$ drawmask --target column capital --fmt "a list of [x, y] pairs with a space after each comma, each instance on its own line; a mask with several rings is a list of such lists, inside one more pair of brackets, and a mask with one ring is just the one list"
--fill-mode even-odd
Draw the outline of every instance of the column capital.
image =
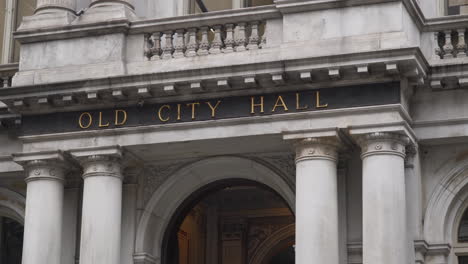
[[49, 152], [23, 153], [13, 155], [13, 160], [24, 168], [26, 173], [26, 182], [29, 182], [37, 180], [55, 180], [63, 182], [65, 181], [65, 176], [68, 170], [75, 168], [73, 164], [66, 155], [66, 154], [60, 151], [51, 151]]
[[323, 159], [332, 161], [337, 162], [338, 158], [338, 154], [339, 140], [335, 138], [305, 138], [297, 141], [294, 144], [296, 151], [296, 163], [306, 160], [312, 160]]
[[400, 156], [404, 158], [406, 155], [406, 146], [410, 143], [410, 139], [405, 135], [396, 133], [386, 132], [374, 132], [376, 133], [371, 133], [357, 136], [357, 141], [361, 148], [362, 153], [360, 158], [363, 158], [374, 155], [395, 155]]
[[113, 146], [109, 147], [106, 147], [90, 149], [75, 150], [71, 151], [72, 156], [79, 162], [83, 169], [83, 178], [99, 176], [107, 176], [116, 177], [121, 179], [123, 178], [121, 161], [123, 156], [122, 149], [118, 146]]

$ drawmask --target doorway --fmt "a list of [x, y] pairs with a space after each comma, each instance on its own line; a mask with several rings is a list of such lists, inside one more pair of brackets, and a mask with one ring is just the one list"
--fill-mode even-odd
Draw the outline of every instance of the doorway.
[[[166, 233], [166, 240], [162, 263], [169, 264], [294, 264], [294, 216], [287, 204], [278, 194], [266, 186], [248, 180], [231, 180], [218, 182], [206, 187], [191, 196], [181, 207], [173, 218], [171, 226]], [[278, 232], [286, 233], [282, 230], [288, 230], [287, 234], [278, 235]]]

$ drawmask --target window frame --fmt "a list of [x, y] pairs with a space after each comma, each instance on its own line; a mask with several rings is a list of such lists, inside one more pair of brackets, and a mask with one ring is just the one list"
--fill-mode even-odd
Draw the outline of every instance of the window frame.
[[4, 23], [5, 27], [3, 33], [3, 47], [0, 60], [0, 64], [4, 64], [13, 63], [14, 47], [14, 42], [13, 33], [15, 29], [16, 16], [17, 4], [17, 0], [6, 0], [5, 20]]

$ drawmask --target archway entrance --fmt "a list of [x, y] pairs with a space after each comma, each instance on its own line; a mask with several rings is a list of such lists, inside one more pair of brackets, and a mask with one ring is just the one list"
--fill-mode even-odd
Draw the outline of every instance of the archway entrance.
[[170, 228], [166, 231], [162, 263], [168, 264], [294, 264], [294, 216], [287, 204], [277, 193], [265, 186], [252, 181], [244, 180], [230, 180], [216, 182], [195, 193], [183, 203], [172, 220]]
[[23, 234], [24, 228], [22, 224], [10, 218], [0, 216], [0, 263], [17, 264], [21, 264], [22, 257], [23, 239]]

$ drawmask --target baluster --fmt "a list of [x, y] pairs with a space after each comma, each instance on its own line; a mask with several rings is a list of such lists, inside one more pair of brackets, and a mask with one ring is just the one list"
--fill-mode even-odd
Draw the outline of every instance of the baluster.
[[186, 54], [184, 54], [188, 57], [193, 57], [197, 55], [197, 51], [196, 53], [198, 46], [197, 41], [197, 37], [196, 32], [197, 34], [197, 28], [191, 28], [189, 29], [188, 30], [188, 41], [187, 45]]
[[208, 27], [206, 26], [204, 26], [200, 28], [200, 30], [202, 35], [198, 51], [198, 55], [207, 55], [210, 53], [208, 52], [210, 45], [209, 46], [208, 36]]
[[177, 37], [176, 38], [174, 47], [175, 49], [173, 57], [175, 58], [179, 58], [184, 57], [185, 42], [184, 38], [185, 30], [183, 29], [178, 29], [180, 30], [176, 30]]
[[3, 77], [3, 88], [5, 88], [9, 87], [9, 77]]
[[217, 54], [221, 53], [221, 49], [223, 44], [221, 34], [221, 30], [222, 26], [220, 25], [215, 25], [214, 27], [213, 25], [214, 34], [214, 38], [212, 42], [210, 50], [209, 49], [210, 54]]
[[229, 53], [234, 51], [234, 24], [226, 24], [225, 27], [226, 32], [226, 36], [224, 41], [225, 47], [223, 51], [225, 53]]
[[261, 37], [261, 41], [259, 45], [259, 48], [264, 48], [266, 46], [267, 38], [266, 40], [267, 25], [268, 24], [264, 23], [264, 28], [263, 33]]
[[166, 31], [165, 33], [164, 31], [165, 37], [165, 45], [163, 48], [162, 59], [170, 59], [172, 58], [173, 46], [172, 40], [173, 36], [173, 31]]
[[257, 21], [255, 21], [250, 23], [251, 30], [251, 34], [249, 39], [249, 43], [248, 44], [247, 49], [252, 50], [258, 49], [259, 45], [259, 37], [258, 28], [259, 22]]
[[150, 34], [145, 34], [144, 37], [144, 55], [148, 60], [150, 59], [152, 55], [151, 48], [153, 45], [152, 41], [150, 37]]
[[466, 50], [467, 46], [465, 42], [465, 29], [459, 29], [457, 30], [458, 34], [457, 52], [457, 57], [466, 57]]
[[443, 51], [442, 51], [440, 46], [439, 43], [439, 32], [435, 32], [434, 35], [435, 41], [434, 39], [435, 43], [435, 54], [440, 58], [444, 57], [443, 56]]
[[246, 23], [238, 23], [237, 28], [238, 31], [236, 33], [238, 34], [235, 34], [235, 45], [236, 43], [235, 51], [245, 51], [246, 49], [245, 45], [246, 43], [246, 36], [245, 27]]
[[451, 37], [451, 30], [446, 30], [445, 32], [444, 30], [445, 36], [445, 43], [443, 47], [444, 54], [443, 57], [444, 59], [449, 58], [453, 58], [453, 47]]
[[151, 37], [153, 45], [151, 48], [151, 53], [152, 55], [151, 60], [158, 60], [160, 59], [161, 49], [161, 32], [154, 32]]

